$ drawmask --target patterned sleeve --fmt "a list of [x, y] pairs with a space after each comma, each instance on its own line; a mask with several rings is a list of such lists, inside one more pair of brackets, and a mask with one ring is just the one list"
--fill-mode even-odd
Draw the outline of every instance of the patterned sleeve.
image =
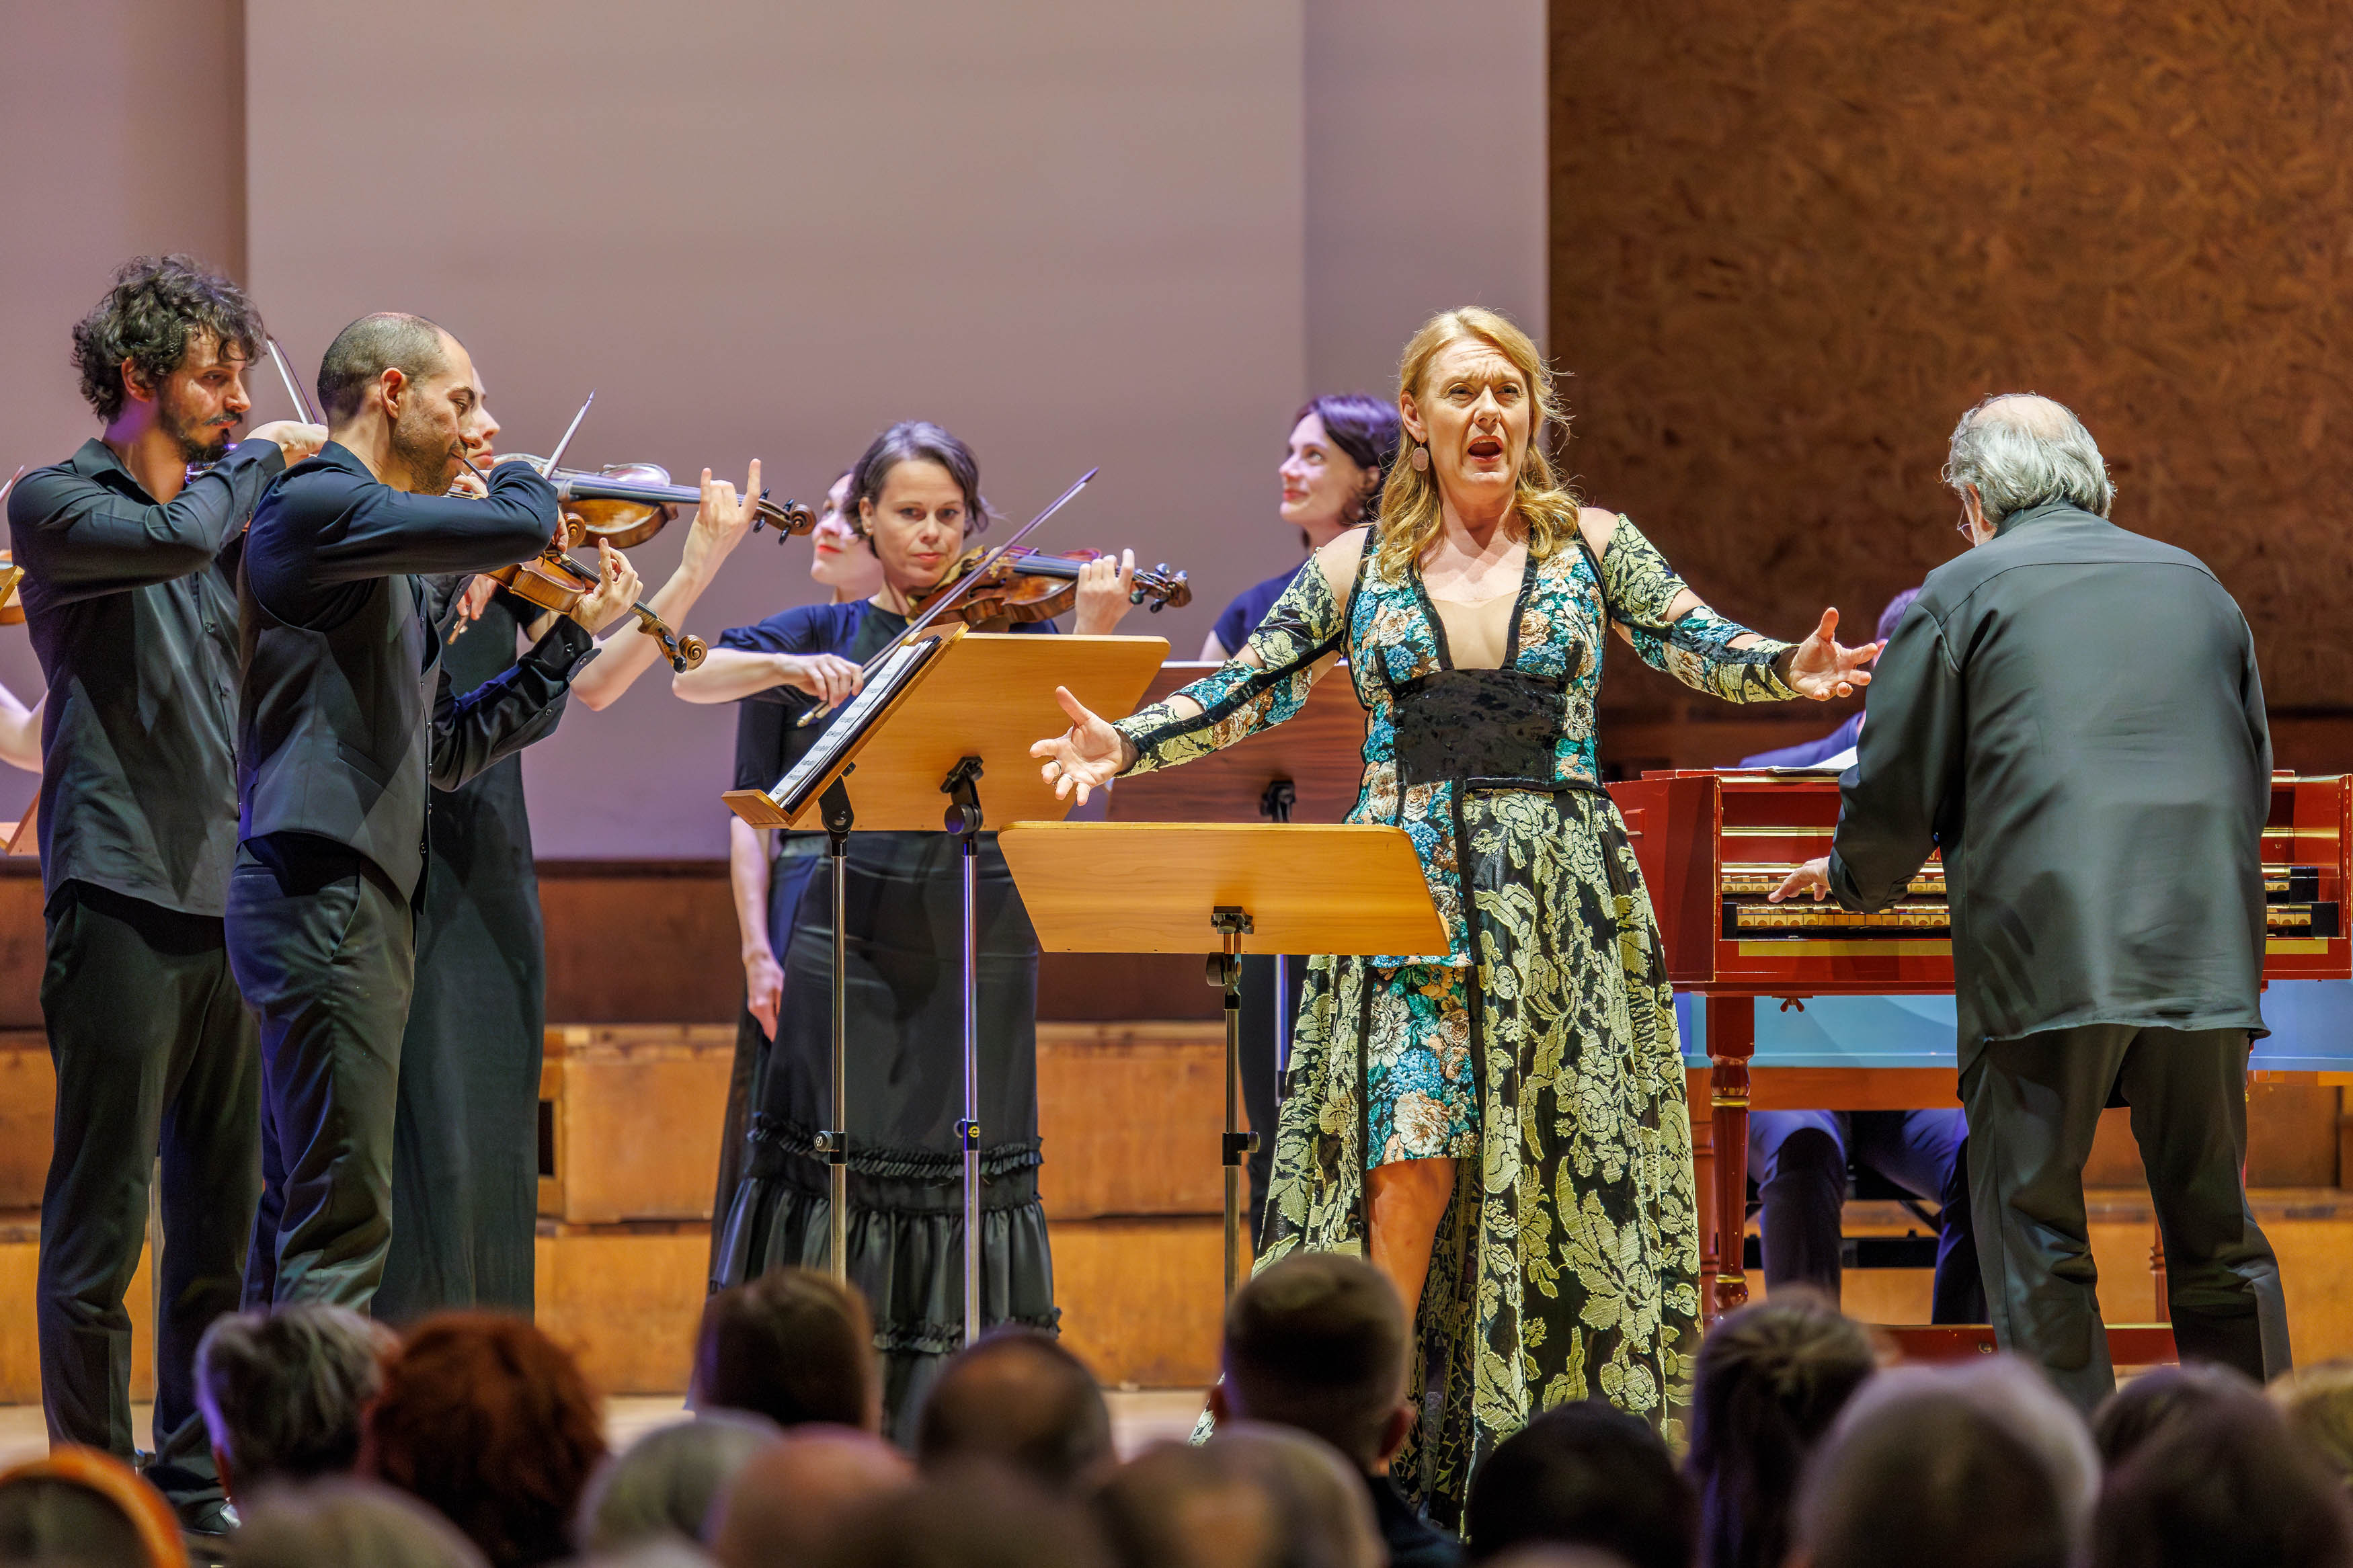
[[[1313, 558], [1270, 609], [1233, 659], [1166, 700], [1144, 708], [1115, 725], [1139, 753], [1130, 773], [1147, 773], [1195, 760], [1292, 718], [1306, 700], [1314, 663], [1341, 647], [1345, 634], [1344, 612]], [[1189, 699], [1202, 710], [1194, 717], [1179, 716], [1171, 706], [1176, 698]], [[1242, 662], [1240, 654], [1255, 649], [1259, 667]]]
[[[1760, 634], [1756, 634], [1702, 605], [1668, 626], [1663, 617], [1685, 584], [1653, 545], [1630, 521], [1621, 517], [1600, 564], [1608, 607], [1612, 619], [1628, 630], [1633, 647], [1645, 662], [1690, 687], [1736, 702], [1784, 700], [1799, 695], [1785, 678], [1785, 658], [1796, 645], [1762, 637]], [[1735, 638], [1760, 635], [1760, 642], [1745, 647], [1733, 647]]]

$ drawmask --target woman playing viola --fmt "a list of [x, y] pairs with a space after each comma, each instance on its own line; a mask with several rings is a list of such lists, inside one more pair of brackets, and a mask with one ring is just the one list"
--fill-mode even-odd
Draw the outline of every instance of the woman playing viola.
[[[937, 1364], [962, 1343], [962, 1160], [955, 1127], [962, 1110], [961, 887], [956, 842], [943, 833], [857, 832], [847, 855], [849, 1190], [847, 1273], [871, 1300], [885, 1372], [885, 1431], [906, 1437]], [[737, 784], [771, 788], [824, 730], [798, 722], [813, 707], [839, 705], [859, 689], [861, 665], [905, 628], [913, 602], [947, 577], [987, 514], [971, 451], [937, 425], [906, 421], [879, 436], [854, 469], [846, 505], [881, 570], [880, 590], [854, 603], [805, 605], [723, 634], [702, 668], [676, 677], [674, 689], [692, 701], [743, 700]], [[723, 1217], [715, 1283], [738, 1284], [781, 1264], [822, 1265], [828, 1244], [828, 1170], [811, 1148], [829, 1112], [831, 863], [819, 856], [801, 889], [775, 989], [752, 1000], [775, 1037], [757, 1087], [736, 1190]], [[1037, 939], [991, 833], [981, 836], [976, 912], [983, 1175], [982, 1321], [1053, 1328], [1056, 1320], [1046, 1226], [1038, 1195], [1035, 1034]], [[1133, 561], [1102, 559], [1080, 569], [1074, 621], [1081, 633], [1109, 633], [1128, 607]], [[747, 950], [747, 977], [759, 984], [759, 966]], [[1050, 633], [1047, 620], [1011, 629]]]
[[1072, 730], [1034, 747], [1049, 780], [1082, 796], [1123, 773], [1176, 766], [1295, 713], [1312, 681], [1343, 654], [1367, 716], [1364, 782], [1351, 821], [1399, 825], [1414, 841], [1450, 940], [1446, 953], [1312, 959], [1290, 1065], [1260, 1267], [1297, 1248], [1365, 1250], [1417, 1310], [1413, 1399], [1429, 1413], [1392, 1472], [1437, 1522], [1457, 1527], [1471, 1476], [1486, 1453], [1539, 1410], [1561, 1401], [1601, 1396], [1672, 1431], [1678, 1427], [1699, 1334], [1694, 1184], [1682, 1062], [1655, 921], [1620, 819], [1600, 784], [1592, 732], [1606, 628], [1684, 683], [1735, 701], [1826, 699], [1864, 684], [1876, 647], [1838, 647], [1833, 612], [1799, 645], [1760, 637], [1705, 607], [1629, 520], [1580, 502], [1556, 479], [1538, 441], [1553, 405], [1550, 371], [1521, 330], [1494, 312], [1471, 308], [1434, 316], [1405, 347], [1397, 396], [1409, 457], [1391, 469], [1377, 521], [1327, 544], [1219, 671], [1113, 725], [1060, 693]]

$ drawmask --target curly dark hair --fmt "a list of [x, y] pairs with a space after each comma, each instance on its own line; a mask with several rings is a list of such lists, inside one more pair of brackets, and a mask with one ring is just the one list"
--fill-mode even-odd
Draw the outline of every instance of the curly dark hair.
[[136, 257], [118, 268], [112, 289], [73, 330], [74, 356], [85, 397], [101, 421], [110, 425], [120, 416], [126, 397], [121, 364], [129, 359], [151, 383], [159, 383], [181, 364], [194, 334], [210, 334], [226, 350], [237, 347], [248, 362], [259, 354], [265, 330], [259, 311], [234, 280], [208, 269], [193, 256]]
[[598, 1402], [574, 1358], [525, 1319], [485, 1312], [450, 1312], [429, 1318], [417, 1329], [385, 1373], [384, 1390], [365, 1417], [361, 1471], [419, 1498], [457, 1525], [497, 1568], [515, 1568], [558, 1560], [569, 1552], [567, 1529], [586, 1482], [606, 1452]]

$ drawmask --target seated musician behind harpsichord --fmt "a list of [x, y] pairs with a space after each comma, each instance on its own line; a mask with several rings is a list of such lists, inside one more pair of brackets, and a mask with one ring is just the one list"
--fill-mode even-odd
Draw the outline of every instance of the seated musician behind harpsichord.
[[[1930, 1321], [1981, 1322], [1987, 1311], [1968, 1213], [1965, 1153], [1966, 1121], [1960, 1110], [1804, 1110], [1751, 1111], [1748, 1122], [1748, 1167], [1757, 1183], [1764, 1273], [1769, 1291], [1792, 1284], [1811, 1285], [1838, 1300], [1841, 1280], [1841, 1217], [1851, 1163], [1941, 1207]], [[1742, 768], [1833, 766], [1856, 747], [1862, 721], [1861, 710], [1838, 728], [1818, 741], [1745, 757]], [[1886, 642], [1920, 590], [1900, 592], [1883, 610], [1873, 640]]]
[[2113, 490], [2096, 444], [2074, 416], [2054, 401], [2016, 394], [1987, 399], [1955, 429], [1944, 477], [1959, 497], [1970, 552], [1933, 571], [1884, 650], [1830, 856], [1800, 866], [1770, 897], [1833, 893], [1845, 910], [1874, 911], [1900, 899], [1933, 848], [1941, 852], [1952, 935], [1961, 1098], [1968, 1117], [1972, 1215], [1999, 1344], [2032, 1359], [2087, 1413], [2115, 1386], [2095, 1289], [2082, 1174], [2101, 1110], [2117, 1096], [2129, 1104], [2164, 1241], [2173, 1337], [2183, 1359], [2224, 1362], [2262, 1381], [2289, 1363], [2280, 1268], [2244, 1195], [2245, 1079], [2251, 1035], [2265, 1032], [2258, 1004], [2266, 931], [2261, 837], [2269, 809], [2272, 752], [2252, 636], [2237, 604], [2197, 557], [2109, 523]]

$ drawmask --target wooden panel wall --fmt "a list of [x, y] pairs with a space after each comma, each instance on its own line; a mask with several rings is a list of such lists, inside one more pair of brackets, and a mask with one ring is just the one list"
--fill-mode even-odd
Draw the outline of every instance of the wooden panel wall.
[[[2353, 570], [2343, 499], [2353, 487], [2353, 416], [2343, 348], [2353, 322], [2353, 30], [2344, 5], [2270, 0], [2025, 6], [2000, 0], [1933, 0], [1891, 6], [1862, 0], [1590, 0], [1552, 6], [1551, 347], [1577, 416], [1568, 462], [1595, 500], [1634, 516], [1700, 591], [1735, 617], [1787, 636], [1831, 602], [1866, 627], [1885, 599], [1960, 549], [1937, 470], [1957, 416], [1989, 392], [2035, 389], [2074, 407], [2107, 453], [2120, 486], [2116, 520], [2205, 557], [2247, 608], [2274, 710], [2339, 710], [2353, 697], [2353, 638], [2342, 635]], [[1609, 701], [1620, 714], [1677, 715], [1689, 694], [1617, 657]]]

